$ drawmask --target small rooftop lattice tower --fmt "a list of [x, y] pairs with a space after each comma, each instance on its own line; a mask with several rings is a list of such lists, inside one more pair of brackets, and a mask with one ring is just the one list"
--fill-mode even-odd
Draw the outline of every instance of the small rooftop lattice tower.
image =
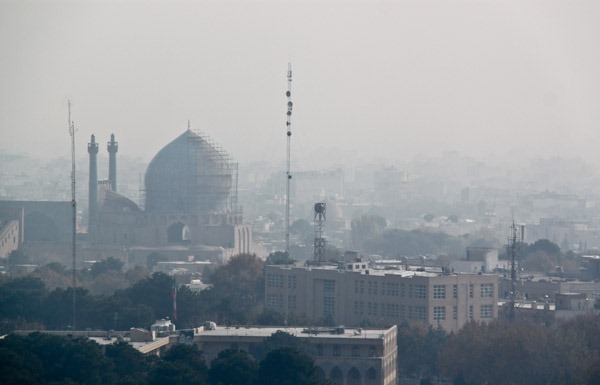
[[323, 230], [326, 219], [326, 206], [325, 202], [319, 202], [314, 205], [314, 228], [315, 232], [314, 243], [314, 260], [316, 263], [320, 263], [324, 262], [325, 256], [325, 246], [326, 242], [324, 237], [323, 239]]
[[507, 246], [507, 253], [509, 257], [510, 269], [510, 285], [508, 317], [510, 321], [515, 321], [515, 309], [517, 298], [517, 290], [516, 285], [518, 277], [518, 264], [517, 257], [519, 244], [524, 240], [524, 225], [516, 226], [514, 220], [510, 228], [510, 233]]

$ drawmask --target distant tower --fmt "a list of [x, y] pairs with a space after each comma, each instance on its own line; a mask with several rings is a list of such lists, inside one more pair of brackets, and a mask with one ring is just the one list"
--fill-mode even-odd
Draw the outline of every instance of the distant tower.
[[314, 246], [314, 260], [316, 263], [320, 263], [324, 262], [325, 256], [325, 245], [326, 243], [323, 237], [323, 229], [326, 218], [326, 205], [323, 201], [315, 204], [314, 209], [314, 227], [315, 231]]
[[111, 185], [111, 190], [117, 192], [117, 179], [116, 158], [116, 154], [118, 150], [118, 144], [115, 140], [114, 134], [111, 134], [111, 140], [107, 144], [107, 148], [109, 155], [109, 178]]
[[288, 83], [288, 90], [286, 91], [287, 103], [286, 121], [287, 135], [287, 150], [286, 173], [286, 235], [285, 233], [286, 241], [286, 251], [289, 256], [290, 240], [290, 183], [292, 178], [290, 166], [291, 162], [291, 120], [293, 104], [291, 98], [292, 72], [291, 65], [289, 62], [287, 75]]
[[514, 220], [510, 229], [510, 235], [508, 239], [507, 249], [507, 253], [509, 257], [510, 269], [510, 283], [511, 281], [509, 297], [509, 312], [508, 316], [510, 321], [515, 321], [515, 310], [517, 298], [517, 284], [519, 264], [518, 259], [518, 251], [519, 245], [524, 241], [524, 226], [522, 225], [518, 227], [515, 225]]
[[98, 203], [98, 187], [97, 164], [98, 145], [95, 141], [95, 135], [91, 135], [91, 141], [88, 145], [89, 161], [89, 204], [88, 227], [88, 234], [93, 235], [95, 234], [95, 228], [97, 223]]

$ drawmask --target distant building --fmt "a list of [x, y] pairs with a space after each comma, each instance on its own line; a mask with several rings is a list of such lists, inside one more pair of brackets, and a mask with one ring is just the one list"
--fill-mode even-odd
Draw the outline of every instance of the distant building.
[[394, 325], [404, 321], [424, 323], [450, 331], [459, 329], [469, 320], [488, 321], [498, 317], [498, 276], [494, 274], [455, 274], [447, 275], [423, 271], [391, 270], [377, 270], [369, 268], [365, 262], [352, 262], [342, 268], [323, 266], [304, 267], [266, 266], [265, 298], [267, 307], [282, 313], [304, 314], [308, 317], [351, 326], [358, 326], [367, 324]]
[[455, 260], [450, 262], [450, 269], [456, 273], [490, 273], [498, 270], [499, 269], [507, 269], [507, 261], [498, 261], [498, 250], [494, 248], [476, 247], [468, 247], [466, 251], [466, 260]]
[[397, 330], [395, 325], [387, 329], [351, 329], [342, 327], [328, 328], [311, 328], [263, 327], [239, 328], [217, 327], [211, 330], [200, 329], [194, 337], [195, 342], [203, 353], [208, 365], [222, 351], [233, 348], [242, 350], [251, 353], [254, 346], [258, 345], [266, 338], [280, 330], [301, 339], [308, 340], [316, 352], [315, 363], [323, 377], [327, 378], [340, 385], [395, 385], [397, 381]]

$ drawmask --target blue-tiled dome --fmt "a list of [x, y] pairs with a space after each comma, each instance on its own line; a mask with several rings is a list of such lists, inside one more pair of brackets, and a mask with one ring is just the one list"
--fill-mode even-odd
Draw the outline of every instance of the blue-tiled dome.
[[190, 130], [188, 130], [159, 151], [149, 164], [145, 177], [146, 199], [145, 210], [155, 212], [196, 213], [218, 211], [223, 208], [229, 196], [232, 185], [232, 171], [226, 155], [212, 146], [205, 138]]

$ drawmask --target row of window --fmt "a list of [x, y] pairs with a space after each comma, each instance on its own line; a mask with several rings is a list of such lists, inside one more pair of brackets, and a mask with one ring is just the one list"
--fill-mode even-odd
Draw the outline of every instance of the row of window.
[[[268, 294], [266, 300], [266, 306], [269, 308], [284, 308], [284, 296], [281, 294]], [[297, 304], [296, 295], [287, 295], [287, 303], [288, 309], [296, 309]]]
[[[336, 356], [342, 356], [342, 347], [339, 345], [332, 345], [331, 355]], [[361, 357], [361, 349], [359, 345], [354, 345], [351, 349], [351, 353], [352, 357]], [[317, 356], [325, 356], [326, 354], [325, 349], [323, 345], [317, 345], [316, 348], [317, 352]], [[368, 357], [376, 357], [376, 346], [368, 346]], [[363, 350], [367, 347], [363, 347], [362, 351]]]
[[[365, 292], [370, 295], [384, 295], [406, 297], [406, 286], [408, 286], [408, 298], [412, 298], [423, 299], [427, 298], [427, 286], [418, 284], [414, 285], [410, 284], [409, 285], [394, 283], [389, 283], [383, 282], [380, 287], [379, 282], [373, 281], [367, 281], [366, 289], [365, 291], [365, 280], [356, 280], [354, 290], [355, 294], [365, 294]], [[493, 284], [489, 283], [480, 284], [480, 298], [492, 298], [494, 294]], [[433, 299], [446, 299], [446, 285], [433, 285]], [[474, 298], [474, 284], [469, 284], [469, 297]], [[453, 298], [458, 298], [458, 285], [453, 285]]]
[[[371, 302], [366, 302], [366, 313], [365, 310], [365, 303], [362, 301], [354, 301], [354, 315], [380, 316], [394, 317], [422, 320], [426, 320], [426, 307], [420, 306], [408, 306], [396, 304], [391, 304]], [[480, 319], [489, 319], [493, 318], [493, 305], [489, 304], [484, 304], [480, 306]], [[433, 320], [446, 320], [446, 306], [434, 306], [433, 311]], [[452, 306], [452, 319], [457, 319], [458, 315], [457, 306]], [[469, 319], [473, 319], [473, 305], [469, 305]]]
[[[266, 281], [267, 287], [280, 288], [284, 288], [284, 275], [280, 274], [267, 274], [267, 278]], [[287, 285], [289, 289], [296, 289], [297, 285], [297, 276], [291, 275], [287, 275]]]

